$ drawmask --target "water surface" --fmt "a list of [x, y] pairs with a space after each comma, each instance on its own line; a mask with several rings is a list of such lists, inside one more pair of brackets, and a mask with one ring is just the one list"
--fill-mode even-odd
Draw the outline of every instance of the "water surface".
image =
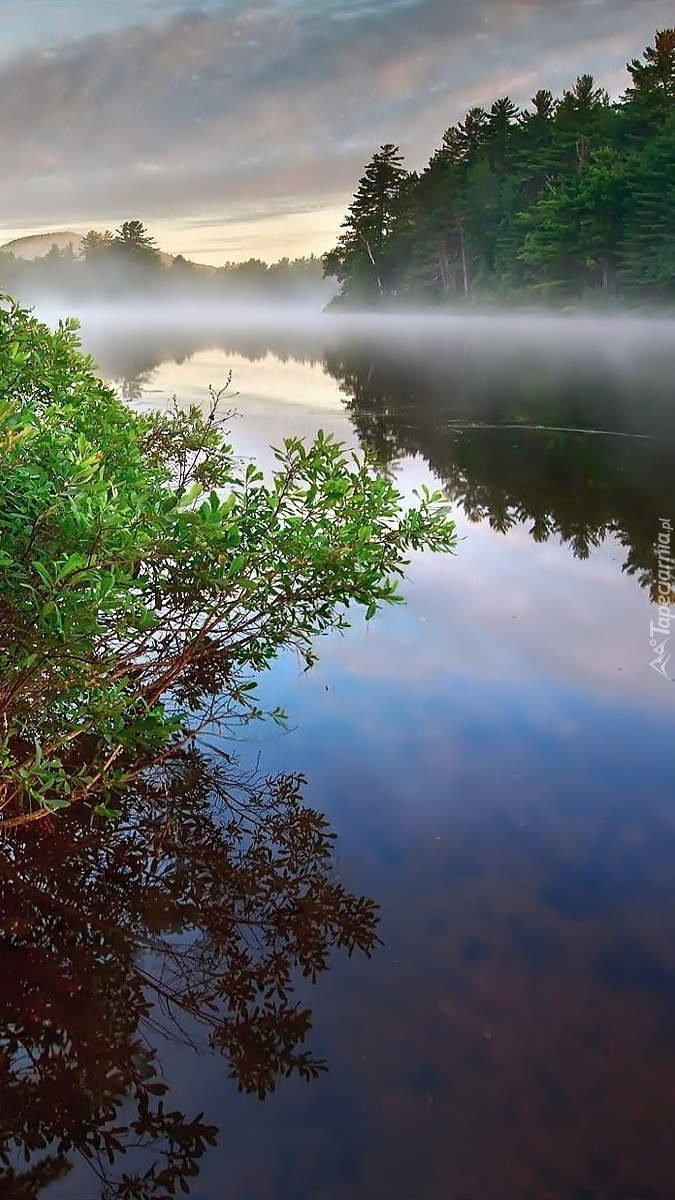
[[[423, 482], [443, 487], [453, 502], [461, 540], [455, 556], [414, 555], [404, 589], [407, 605], [320, 642], [320, 664], [305, 674], [293, 656], [282, 657], [260, 686], [264, 702], [287, 709], [291, 728], [251, 727], [228, 747], [242, 771], [303, 774], [302, 801], [328, 818], [336, 835], [334, 880], [380, 905], [379, 939], [371, 958], [332, 951], [314, 987], [300, 978], [291, 998], [314, 1013], [306, 1047], [329, 1066], [314, 1079], [280, 1078], [266, 1100], [238, 1091], [223, 1054], [208, 1046], [208, 1031], [183, 1015], [181, 1032], [151, 1018], [143, 1034], [159, 1052], [159, 1076], [169, 1087], [165, 1105], [211, 1130], [185, 1179], [191, 1195], [206, 1200], [482, 1200], [491, 1196], [553, 1200], [667, 1198], [675, 1193], [675, 814], [673, 793], [675, 686], [651, 666], [650, 623], [658, 619], [658, 533], [675, 520], [675, 339], [667, 323], [562, 321], [378, 324], [276, 321], [263, 330], [231, 322], [218, 328], [91, 322], [84, 334], [102, 368], [135, 404], [202, 401], [233, 372], [231, 437], [237, 454], [272, 465], [268, 445], [321, 427], [372, 452], [408, 495]], [[142, 931], [122, 905], [116, 917], [132, 954], [153, 955], [152, 932], [189, 946], [199, 919], [158, 885], [154, 928], [145, 880]], [[74, 880], [93, 879], [101, 851], [83, 836], [81, 860], [53, 865], [50, 888], [73, 894]], [[98, 961], [109, 1003], [134, 1023], [136, 1013], [119, 955]], [[56, 1199], [113, 1195], [72, 1152], [75, 1169], [48, 1191]], [[47, 962], [22, 950], [23, 992], [43, 988]], [[86, 1046], [73, 1059], [75, 1091], [90, 1068]], [[17, 1128], [26, 1095], [14, 1089], [11, 1112]], [[195, 871], [187, 819], [184, 869]], [[119, 849], [117, 871], [130, 871], [128, 845]], [[101, 1041], [102, 1058], [120, 1044], [111, 1035]], [[122, 1159], [104, 1171], [119, 1178], [128, 1167]], [[204, 913], [216, 894], [212, 880], [204, 892]], [[121, 1067], [121, 1094], [134, 1090]], [[33, 870], [48, 871], [37, 851]]]

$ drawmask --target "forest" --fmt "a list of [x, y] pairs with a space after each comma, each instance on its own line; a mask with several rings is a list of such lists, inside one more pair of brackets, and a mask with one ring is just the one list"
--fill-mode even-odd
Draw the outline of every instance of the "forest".
[[406, 170], [400, 147], [388, 142], [368, 162], [348, 210], [337, 245], [322, 257], [326, 275], [338, 279], [342, 289], [330, 306], [433, 305], [517, 302], [558, 307], [583, 303], [612, 304], [618, 299], [639, 308], [669, 305], [675, 296], [675, 28], [661, 29], [641, 57], [628, 62], [628, 83], [621, 97], [613, 99], [591, 74], [583, 74], [557, 99], [550, 90], [540, 89], [522, 111], [508, 95], [498, 98], [488, 107], [472, 107], [462, 121], [449, 127], [423, 171]]

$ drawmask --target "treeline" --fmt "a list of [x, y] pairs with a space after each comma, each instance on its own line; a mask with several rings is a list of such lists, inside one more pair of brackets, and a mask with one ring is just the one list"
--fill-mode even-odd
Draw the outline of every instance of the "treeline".
[[52, 294], [75, 300], [110, 299], [136, 294], [178, 298], [182, 295], [207, 299], [225, 299], [229, 296], [257, 298], [301, 298], [318, 295], [325, 303], [336, 289], [324, 277], [321, 260], [314, 256], [291, 260], [285, 257], [272, 265], [255, 258], [218, 267], [195, 263], [181, 255], [173, 256], [161, 251], [141, 220], [123, 222], [117, 231], [91, 231], [82, 238], [79, 247], [69, 243], [64, 249], [55, 244], [41, 257], [29, 260], [8, 251], [0, 251], [0, 290], [28, 303]]
[[539, 90], [522, 112], [508, 96], [497, 99], [489, 109], [474, 106], [460, 123], [448, 128], [425, 170], [406, 171], [398, 146], [388, 143], [372, 156], [359, 183], [336, 246], [323, 257], [325, 272], [341, 281], [338, 305], [474, 302], [509, 298], [559, 303], [621, 297], [640, 304], [659, 304], [675, 298], [675, 28], [658, 31], [653, 45], [628, 64], [629, 85], [620, 99], [613, 101], [591, 75], [583, 75], [557, 100], [549, 90]]

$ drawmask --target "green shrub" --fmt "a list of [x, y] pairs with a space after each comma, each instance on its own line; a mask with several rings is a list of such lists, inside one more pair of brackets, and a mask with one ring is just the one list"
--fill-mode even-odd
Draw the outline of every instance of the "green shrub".
[[130, 777], [169, 754], [207, 720], [229, 721], [237, 714], [260, 715], [254, 701], [255, 676], [284, 648], [295, 647], [311, 664], [313, 639], [329, 629], [347, 627], [347, 606], [359, 603], [370, 618], [382, 602], [395, 602], [408, 549], [451, 550], [455, 541], [454, 526], [439, 494], [421, 493], [417, 507], [404, 512], [397, 489], [367, 461], [344, 450], [331, 436], [319, 433], [311, 446], [290, 438], [275, 452], [278, 465], [270, 481], [254, 466], [237, 469], [213, 402], [206, 415], [197, 407], [148, 415], [132, 411], [97, 377], [92, 362], [80, 352], [76, 324], [68, 321], [53, 332], [7, 299], [0, 310], [0, 809], [5, 828], [79, 801], [107, 811]]

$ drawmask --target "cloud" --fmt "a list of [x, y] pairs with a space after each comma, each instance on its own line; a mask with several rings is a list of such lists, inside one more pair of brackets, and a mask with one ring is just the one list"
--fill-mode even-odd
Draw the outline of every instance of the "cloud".
[[[171, 0], [135, 6], [139, 24], [116, 26], [74, 37], [75, 19], [60, 28], [61, 40], [41, 41], [0, 63], [0, 145], [4, 170], [0, 220], [11, 224], [143, 217], [197, 216], [209, 211], [252, 217], [262, 207], [267, 215], [335, 204], [349, 197], [366, 158], [383, 140], [399, 141], [411, 166], [422, 166], [446, 127], [469, 105], [511, 91], [522, 102], [542, 83], [560, 91], [579, 71], [591, 69], [615, 91], [622, 86], [624, 65], [673, 14], [665, 0], [473, 0], [355, 0], [351, 2], [290, 0], [208, 3], [184, 12]], [[121, 4], [116, 20], [131, 19], [132, 8]]]

